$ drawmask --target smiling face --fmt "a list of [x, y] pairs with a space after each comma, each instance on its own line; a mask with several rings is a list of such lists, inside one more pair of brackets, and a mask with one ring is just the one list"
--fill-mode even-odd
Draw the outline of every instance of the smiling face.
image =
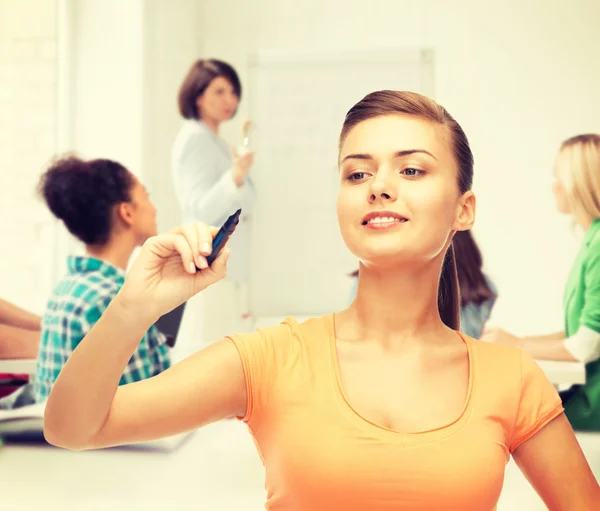
[[360, 122], [349, 131], [340, 148], [340, 188], [337, 203], [338, 219], [342, 236], [350, 251], [366, 265], [385, 266], [429, 261], [443, 254], [454, 231], [471, 228], [474, 216], [474, 197], [471, 191], [461, 194], [458, 184], [459, 171], [452, 148], [452, 135], [447, 127], [413, 115], [392, 114], [373, 117]]

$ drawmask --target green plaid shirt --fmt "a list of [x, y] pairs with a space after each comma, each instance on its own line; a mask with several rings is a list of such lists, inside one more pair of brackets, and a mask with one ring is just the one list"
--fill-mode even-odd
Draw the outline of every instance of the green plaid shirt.
[[[99, 259], [87, 257], [68, 257], [68, 274], [56, 287], [48, 303], [42, 324], [41, 339], [34, 382], [36, 402], [47, 400], [53, 384], [62, 368], [79, 343], [101, 316], [124, 283], [125, 271]], [[167, 338], [153, 325], [140, 342], [136, 351], [132, 356], [120, 380], [121, 385], [149, 378], [167, 369], [170, 365], [169, 347], [165, 344]]]

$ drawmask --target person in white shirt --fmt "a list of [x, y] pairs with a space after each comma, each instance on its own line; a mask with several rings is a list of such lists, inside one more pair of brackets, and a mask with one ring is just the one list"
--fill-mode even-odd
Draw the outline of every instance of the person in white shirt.
[[199, 296], [188, 302], [182, 326], [184, 333], [179, 337], [192, 340], [194, 348], [203, 344], [204, 340], [219, 339], [223, 331], [230, 331], [232, 324], [244, 329], [244, 319], [249, 316], [248, 298], [249, 258], [249, 217], [255, 197], [253, 185], [249, 175], [255, 153], [247, 150], [236, 150], [219, 136], [220, 125], [235, 116], [242, 94], [242, 87], [236, 71], [227, 63], [213, 59], [200, 59], [193, 63], [181, 85], [178, 98], [179, 110], [184, 122], [176, 138], [172, 153], [172, 175], [174, 187], [181, 210], [183, 223], [203, 222], [218, 227], [238, 208], [243, 209], [240, 223], [228, 244], [232, 254], [229, 265], [228, 278], [215, 288], [211, 296]]

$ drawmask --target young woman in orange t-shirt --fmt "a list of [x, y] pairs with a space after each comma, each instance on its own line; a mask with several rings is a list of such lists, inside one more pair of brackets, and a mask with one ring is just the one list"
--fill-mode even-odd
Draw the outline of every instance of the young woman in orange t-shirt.
[[511, 454], [551, 510], [592, 510], [600, 499], [600, 490], [564, 414], [559, 396], [533, 359], [520, 349], [477, 341], [458, 333], [459, 296], [451, 241], [455, 232], [472, 228], [475, 216], [475, 197], [472, 191], [473, 157], [463, 130], [445, 109], [426, 97], [407, 92], [381, 91], [368, 95], [348, 112], [339, 141], [340, 186], [336, 210], [346, 246], [361, 260], [357, 298], [348, 309], [299, 324], [290, 318], [280, 325], [220, 340], [153, 379], [118, 388], [118, 378], [144, 332], [158, 317], [225, 276], [227, 250], [206, 270], [205, 258], [216, 230], [197, 223], [148, 240], [133, 266], [119, 295], [69, 359], [50, 394], [45, 417], [45, 436], [52, 444], [71, 449], [88, 449], [163, 437], [235, 415], [248, 423], [266, 468], [267, 508], [282, 510], [398, 510], [493, 511], [501, 492], [505, 466]]

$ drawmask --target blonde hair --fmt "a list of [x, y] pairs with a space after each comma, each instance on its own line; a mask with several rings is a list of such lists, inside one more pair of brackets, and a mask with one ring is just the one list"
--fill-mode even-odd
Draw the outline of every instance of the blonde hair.
[[559, 153], [559, 160], [556, 171], [556, 177], [563, 188], [573, 216], [592, 220], [600, 218], [600, 134], [582, 134], [567, 139], [562, 143]]

